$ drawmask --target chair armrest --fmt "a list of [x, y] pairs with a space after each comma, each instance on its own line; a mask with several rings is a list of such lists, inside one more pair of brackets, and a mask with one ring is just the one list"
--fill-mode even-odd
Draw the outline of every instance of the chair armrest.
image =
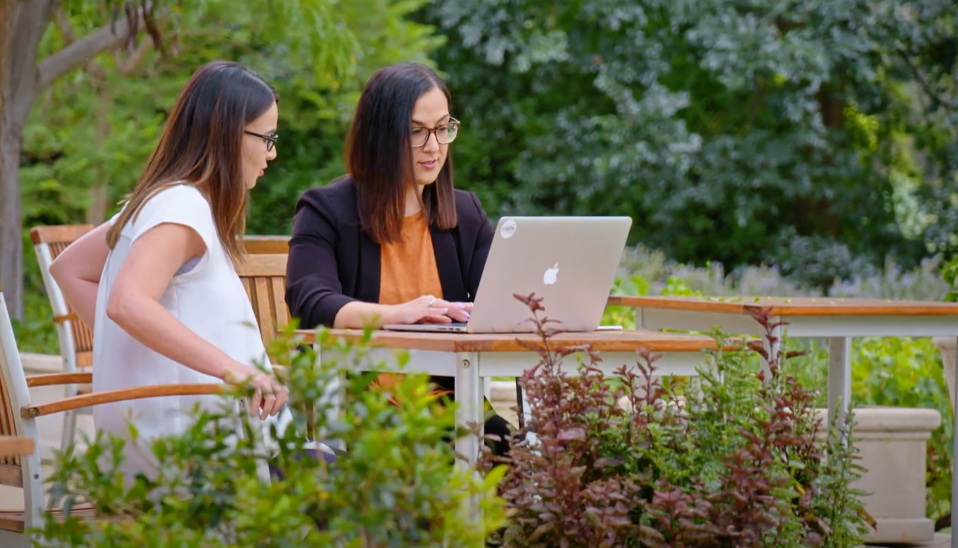
[[170, 396], [211, 395], [221, 393], [227, 389], [228, 385], [217, 383], [197, 383], [195, 384], [178, 384], [160, 385], [131, 388], [80, 395], [36, 406], [25, 406], [21, 408], [21, 417], [26, 418], [33, 418], [61, 412], [74, 410], [96, 405], [141, 399]]
[[31, 375], [26, 377], [27, 386], [31, 387], [73, 384], [88, 384], [92, 383], [92, 372], [76, 372], [74, 373], [58, 373]]
[[65, 321], [79, 322], [81, 321], [77, 315], [73, 313], [62, 315], [57, 315], [53, 317], [54, 323], [61, 324], [67, 322]]
[[8, 436], [0, 436], [0, 457], [8, 457], [23, 456], [31, 454], [34, 450], [35, 442], [32, 438]]

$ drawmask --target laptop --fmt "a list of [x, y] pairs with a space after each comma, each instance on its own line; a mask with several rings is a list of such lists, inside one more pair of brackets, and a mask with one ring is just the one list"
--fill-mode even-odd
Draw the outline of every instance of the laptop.
[[534, 294], [543, 298], [544, 316], [559, 322], [551, 325], [563, 331], [588, 332], [602, 329], [600, 323], [625, 247], [632, 222], [630, 217], [607, 217], [504, 217], [499, 220], [468, 323], [437, 324], [385, 325], [384, 329], [398, 331], [474, 333], [514, 333], [533, 332], [535, 328], [529, 320], [532, 315], [528, 307], [513, 296]]

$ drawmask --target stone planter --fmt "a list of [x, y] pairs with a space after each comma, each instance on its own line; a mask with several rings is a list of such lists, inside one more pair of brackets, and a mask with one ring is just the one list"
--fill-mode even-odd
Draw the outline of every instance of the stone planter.
[[[859, 463], [867, 470], [853, 486], [866, 492], [863, 502], [867, 511], [876, 519], [877, 527], [865, 538], [868, 543], [916, 543], [934, 540], [934, 522], [926, 516], [926, 490], [925, 486], [927, 442], [932, 431], [941, 425], [941, 416], [937, 410], [888, 407], [861, 407], [854, 410], [856, 443], [861, 459]], [[827, 424], [827, 411], [819, 408], [818, 415]]]
[[[863, 407], [855, 409], [855, 436], [861, 464], [866, 470], [854, 486], [866, 492], [863, 502], [867, 511], [876, 519], [877, 526], [865, 540], [869, 543], [907, 544], [929, 542], [935, 538], [933, 521], [926, 517], [925, 479], [927, 442], [932, 432], [941, 425], [941, 416], [937, 410], [887, 407]], [[511, 382], [493, 382], [491, 389], [491, 402], [500, 414], [515, 425], [515, 414], [507, 410], [515, 405], [515, 385]], [[827, 426], [827, 410], [817, 409], [817, 414]]]

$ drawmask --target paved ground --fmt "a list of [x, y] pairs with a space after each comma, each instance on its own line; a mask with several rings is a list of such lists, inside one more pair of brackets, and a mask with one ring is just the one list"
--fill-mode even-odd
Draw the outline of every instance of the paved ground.
[[936, 534], [933, 540], [925, 543], [917, 544], [911, 544], [905, 545], [901, 544], [897, 545], [865, 545], [869, 548], [947, 548], [951, 548], [951, 535], [947, 534]]
[[516, 412], [510, 408], [515, 406], [515, 402], [507, 402], [496, 400], [489, 401], [498, 415], [499, 415], [509, 422], [512, 426], [516, 428], [518, 427], [517, 416]]

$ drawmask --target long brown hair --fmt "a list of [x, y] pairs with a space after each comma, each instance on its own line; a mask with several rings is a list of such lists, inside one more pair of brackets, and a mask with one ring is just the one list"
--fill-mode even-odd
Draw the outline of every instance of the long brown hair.
[[248, 193], [243, 172], [242, 143], [245, 126], [266, 112], [278, 98], [276, 91], [259, 76], [240, 64], [215, 60], [203, 66], [194, 73], [178, 97], [159, 140], [133, 192], [127, 196], [124, 209], [106, 235], [109, 248], [114, 248], [124, 226], [137, 215], [142, 206], [159, 191], [182, 182], [197, 186], [209, 200], [219, 239], [234, 262], [243, 255], [242, 236], [245, 230]]
[[[360, 97], [344, 151], [344, 158], [347, 169], [357, 189], [360, 221], [365, 232], [379, 244], [401, 241], [407, 185], [413, 178], [413, 155], [409, 145], [411, 120], [416, 101], [424, 94], [437, 87], [443, 92], [451, 107], [451, 95], [445, 83], [428, 67], [415, 63], [398, 63], [379, 70], [368, 82]], [[434, 183], [425, 187], [422, 197], [423, 205], [431, 224], [444, 231], [457, 227], [457, 219], [454, 194], [452, 151], [450, 146], [447, 152], [446, 161]]]

